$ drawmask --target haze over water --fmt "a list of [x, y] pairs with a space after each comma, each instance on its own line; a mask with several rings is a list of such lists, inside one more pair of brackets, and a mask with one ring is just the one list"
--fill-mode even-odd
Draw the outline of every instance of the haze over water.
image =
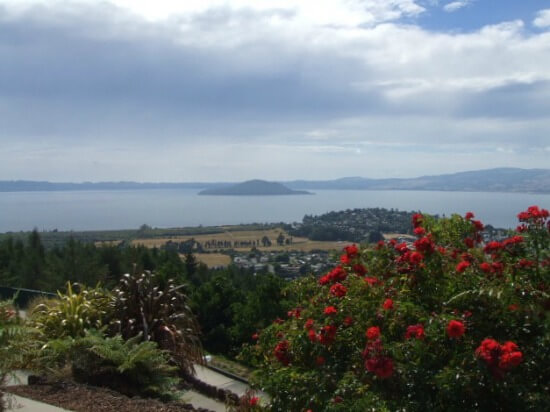
[[534, 204], [547, 208], [550, 206], [550, 194], [413, 191], [384, 191], [318, 190], [314, 196], [198, 196], [196, 190], [136, 190], [132, 191], [90, 191], [26, 192], [0, 193], [0, 232], [38, 229], [43, 230], [95, 230], [134, 229], [145, 223], [153, 227], [172, 227], [225, 225], [247, 223], [290, 222], [300, 222], [305, 214], [317, 214], [353, 208], [381, 207], [443, 215], [472, 211], [482, 222], [498, 227], [514, 228], [517, 224], [516, 214]]

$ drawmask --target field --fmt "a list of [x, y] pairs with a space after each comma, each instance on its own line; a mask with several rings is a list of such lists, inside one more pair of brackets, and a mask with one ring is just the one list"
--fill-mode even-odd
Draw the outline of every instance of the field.
[[[291, 237], [283, 229], [272, 229], [236, 231], [229, 227], [220, 233], [192, 235], [174, 236], [154, 238], [139, 238], [132, 241], [133, 245], [143, 245], [147, 247], [162, 247], [167, 241], [177, 242], [181, 242], [192, 239], [201, 244], [205, 250], [219, 251], [232, 249], [238, 251], [247, 251], [254, 247], [262, 251], [288, 251], [297, 250], [301, 251], [324, 250], [341, 250], [346, 242], [337, 242], [313, 241], [306, 238], [296, 237]], [[285, 239], [291, 240], [289, 244], [277, 245], [277, 239], [281, 233]], [[263, 246], [261, 242], [265, 235], [271, 242], [271, 246]]]
[[[228, 266], [231, 262], [231, 257], [228, 255], [220, 253], [195, 253], [194, 255], [197, 260], [203, 263], [210, 268], [224, 266]], [[179, 255], [183, 258], [184, 258], [184, 255]]]

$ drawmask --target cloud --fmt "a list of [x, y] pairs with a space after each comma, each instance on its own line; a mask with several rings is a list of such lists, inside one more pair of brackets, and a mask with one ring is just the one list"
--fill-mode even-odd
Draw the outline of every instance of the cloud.
[[[548, 146], [550, 99], [550, 32], [528, 33], [520, 20], [491, 25], [469, 32], [435, 32], [411, 23], [410, 18], [424, 13], [419, 1], [332, 1], [334, 13], [310, 15], [314, 2], [230, 2], [159, 2], [168, 8], [147, 12], [150, 2], [66, 2], [20, 3], [17, 9], [0, 0], [0, 91], [1, 145], [18, 149], [0, 156], [0, 176], [17, 178], [35, 176], [71, 174], [75, 179], [218, 180], [219, 165], [223, 163], [228, 179], [249, 178], [261, 169], [279, 179], [320, 176], [406, 174], [418, 167], [417, 174], [459, 170], [471, 160], [469, 169], [501, 164], [532, 167], [545, 164], [544, 155], [528, 156], [529, 150]], [[384, 163], [388, 158], [394, 159], [399, 171]], [[496, 152], [499, 146], [514, 152]], [[460, 150], [460, 162], [453, 154]]]
[[533, 20], [533, 24], [535, 27], [542, 28], [546, 28], [550, 27], [550, 9], [544, 9], [546, 10], [541, 10], [537, 13], [537, 17]]
[[454, 1], [446, 4], [443, 8], [444, 11], [451, 13], [456, 11], [467, 6], [473, 2], [470, 0], [461, 0], [459, 1]]

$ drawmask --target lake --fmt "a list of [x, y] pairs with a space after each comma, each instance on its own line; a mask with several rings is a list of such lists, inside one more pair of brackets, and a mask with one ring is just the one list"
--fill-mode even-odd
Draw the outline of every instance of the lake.
[[449, 215], [453, 213], [463, 214], [468, 211], [474, 212], [477, 218], [496, 227], [516, 227], [516, 214], [534, 204], [547, 208], [550, 206], [550, 194], [418, 191], [393, 191], [319, 190], [315, 195], [295, 196], [197, 196], [197, 190], [168, 190], [23, 192], [0, 193], [0, 232], [38, 229], [43, 230], [100, 230], [137, 228], [145, 223], [153, 227], [163, 227], [204, 226], [262, 222], [300, 222], [305, 214], [316, 214], [353, 208], [384, 207], [410, 211], [414, 210], [432, 214]]

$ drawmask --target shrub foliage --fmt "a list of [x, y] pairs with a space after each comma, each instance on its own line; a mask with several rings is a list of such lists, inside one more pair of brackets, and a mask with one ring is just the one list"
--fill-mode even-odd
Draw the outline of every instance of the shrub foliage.
[[99, 386], [106, 386], [130, 396], [143, 395], [162, 397], [168, 397], [170, 392], [177, 381], [175, 374], [177, 368], [169, 365], [169, 356], [166, 352], [159, 350], [155, 342], [139, 342], [142, 338], [138, 335], [131, 339], [124, 341], [120, 335], [113, 337], [105, 337], [99, 332], [95, 330], [87, 330], [84, 336], [75, 339], [70, 337], [49, 341], [41, 351], [41, 359], [42, 365], [51, 367], [60, 367], [66, 364], [71, 366], [73, 377], [78, 381]]
[[183, 291], [184, 286], [175, 284], [174, 280], [170, 279], [166, 280], [151, 272], [131, 275], [126, 274], [121, 280], [118, 287], [114, 289], [113, 294], [114, 319], [112, 323], [114, 330], [126, 339], [139, 335], [146, 341], [155, 341], [161, 348], [170, 352], [173, 361], [186, 373], [194, 372], [193, 363], [203, 363], [203, 354], [199, 334], [199, 327], [192, 312], [187, 303], [187, 298]]
[[257, 344], [243, 349], [242, 358], [259, 366], [255, 382], [272, 396], [272, 409], [278, 411], [370, 410], [443, 411], [481, 410], [488, 411], [546, 410], [550, 402], [550, 353], [547, 349], [550, 342], [550, 297], [548, 288], [550, 277], [550, 224], [547, 211], [534, 206], [519, 214], [520, 226], [505, 239], [484, 242], [481, 236], [483, 225], [471, 214], [436, 220], [419, 214], [413, 216], [413, 228], [418, 240], [410, 244], [384, 240], [370, 248], [346, 247], [337, 267], [320, 279], [306, 278], [291, 285], [288, 293], [297, 302], [284, 321], [280, 319], [257, 335]]
[[111, 309], [111, 301], [109, 293], [98, 285], [92, 288], [76, 283], [72, 284], [67, 281], [65, 293], [58, 291], [58, 298], [47, 300], [35, 306], [32, 311], [32, 321], [35, 327], [42, 331], [47, 338], [60, 338], [68, 336], [73, 337], [84, 336], [86, 330], [92, 328], [100, 328], [110, 315]]

